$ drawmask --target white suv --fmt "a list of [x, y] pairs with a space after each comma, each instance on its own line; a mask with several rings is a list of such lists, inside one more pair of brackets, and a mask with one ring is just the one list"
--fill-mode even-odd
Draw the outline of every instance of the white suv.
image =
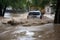
[[28, 14], [27, 18], [40, 18], [41, 16], [41, 12], [39, 11], [30, 11]]

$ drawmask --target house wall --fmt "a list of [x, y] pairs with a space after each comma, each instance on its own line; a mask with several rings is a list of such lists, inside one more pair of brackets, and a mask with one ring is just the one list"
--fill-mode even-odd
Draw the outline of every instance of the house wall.
[[51, 14], [52, 10], [53, 9], [49, 6], [45, 6], [45, 13], [47, 14]]

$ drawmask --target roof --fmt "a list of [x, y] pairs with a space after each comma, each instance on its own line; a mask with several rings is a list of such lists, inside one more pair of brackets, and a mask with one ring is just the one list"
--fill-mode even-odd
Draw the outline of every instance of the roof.
[[28, 11], [31, 12], [41, 12], [39, 11]]

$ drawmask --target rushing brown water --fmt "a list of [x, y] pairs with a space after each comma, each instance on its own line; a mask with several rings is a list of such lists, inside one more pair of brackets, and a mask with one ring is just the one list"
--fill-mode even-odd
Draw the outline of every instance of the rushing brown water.
[[[1, 27], [0, 25], [0, 40], [60, 40], [60, 25], [55, 25], [52, 23], [38, 26], [23, 26], [19, 25], [15, 26], [12, 26], [8, 24], [4, 24], [0, 23]], [[22, 18], [24, 15], [22, 16], [21, 14]], [[15, 14], [14, 16], [16, 16]], [[17, 16], [18, 16], [18, 15], [17, 14]], [[5, 17], [6, 17], [6, 16], [5, 15]]]
[[54, 28], [52, 24], [45, 24], [47, 25], [35, 26], [31, 26], [25, 27], [27, 26], [23, 27], [25, 26], [8, 26], [8, 25], [0, 28], [0, 40], [55, 40], [55, 37]]
[[60, 40], [60, 24], [54, 24], [55, 36], [56, 40]]

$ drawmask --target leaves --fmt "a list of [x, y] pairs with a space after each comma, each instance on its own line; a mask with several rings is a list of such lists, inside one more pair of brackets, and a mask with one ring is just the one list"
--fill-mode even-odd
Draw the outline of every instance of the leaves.
[[56, 0], [0, 0], [0, 4], [2, 4], [4, 8], [5, 5], [10, 6], [12, 6], [14, 8], [23, 8], [31, 6], [39, 7], [44, 8], [45, 6], [45, 5], [49, 4], [50, 1], [53, 5], [54, 4], [56, 3]]
[[32, 0], [32, 5], [31, 3], [32, 6], [44, 8], [48, 3], [49, 5], [50, 0]]
[[4, 5], [2, 6], [8, 5], [6, 6], [11, 6], [16, 8], [23, 7], [26, 2], [26, 0], [0, 0], [0, 4]]

